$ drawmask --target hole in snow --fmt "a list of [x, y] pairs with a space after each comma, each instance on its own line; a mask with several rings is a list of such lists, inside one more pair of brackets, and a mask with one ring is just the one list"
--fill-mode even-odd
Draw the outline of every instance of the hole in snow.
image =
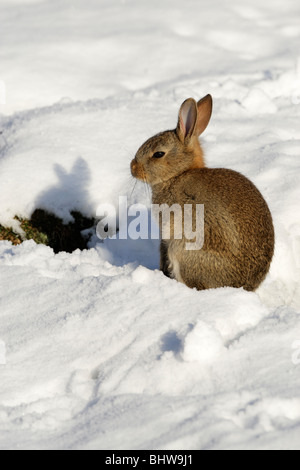
[[33, 214], [31, 218], [31, 224], [38, 232], [44, 234], [46, 237], [46, 244], [49, 246], [57, 253], [62, 251], [71, 253], [77, 249], [83, 250], [87, 249], [87, 245], [90, 239], [91, 233], [86, 235], [81, 232], [85, 231], [88, 232], [88, 229], [92, 229], [95, 220], [83, 216], [80, 212], [75, 211], [71, 212], [74, 221], [64, 224], [62, 220], [56, 216], [38, 208]]
[[88, 248], [88, 244], [93, 232], [94, 220], [83, 216], [80, 212], [76, 211], [71, 212], [73, 221], [66, 224], [57, 216], [41, 209], [36, 209], [32, 215], [31, 219], [23, 219], [18, 217], [14, 217], [19, 223], [24, 235], [22, 236], [14, 231], [13, 229], [0, 226], [0, 240], [9, 240], [15, 245], [22, 243], [23, 241], [32, 239], [37, 243], [46, 245], [51, 247], [55, 253], [63, 252], [67, 252], [71, 253], [78, 249], [83, 250]]

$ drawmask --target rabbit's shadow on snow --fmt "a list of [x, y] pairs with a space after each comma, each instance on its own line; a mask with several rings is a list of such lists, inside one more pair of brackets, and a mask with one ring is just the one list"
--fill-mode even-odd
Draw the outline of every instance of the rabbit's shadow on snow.
[[41, 192], [35, 201], [36, 210], [32, 213], [31, 222], [34, 228], [47, 237], [47, 244], [57, 253], [61, 251], [72, 252], [78, 249], [83, 249], [87, 248], [87, 240], [82, 235], [82, 231], [90, 228], [93, 224], [93, 219], [84, 215], [90, 213], [90, 200], [88, 190], [89, 183], [91, 178], [91, 173], [87, 163], [83, 158], [78, 158], [69, 172], [60, 164], [55, 164], [53, 168], [55, 174], [57, 178], [57, 183]]
[[69, 173], [61, 164], [55, 164], [53, 168], [58, 180], [57, 184], [42, 192], [35, 203], [36, 207], [55, 213], [59, 217], [67, 221], [72, 220], [71, 212], [78, 210], [82, 212], [87, 212], [83, 209], [88, 209], [89, 203], [88, 183], [91, 181], [91, 172], [87, 163], [84, 159], [80, 157], [75, 162]]
[[[86, 161], [81, 157], [76, 160], [69, 173], [61, 164], [55, 164], [53, 168], [57, 178], [57, 184], [43, 191], [36, 200], [35, 207], [47, 212], [41, 221], [40, 210], [34, 212], [33, 219], [37, 221], [36, 226], [50, 238], [50, 244], [55, 252], [64, 251], [71, 252], [77, 249], [94, 248], [98, 249], [104, 259], [117, 266], [124, 266], [130, 263], [134, 263], [153, 269], [159, 269], [159, 240], [151, 238], [150, 232], [152, 224], [150, 210], [147, 215], [149, 229], [146, 239], [140, 239], [133, 240], [129, 236], [125, 239], [111, 239], [100, 240], [96, 233], [88, 243], [81, 237], [81, 231], [95, 227], [99, 223], [99, 219], [84, 217], [84, 214], [91, 214], [91, 199], [88, 188], [91, 177], [91, 171]], [[55, 227], [58, 218], [63, 220], [65, 224], [61, 223]], [[132, 218], [128, 217], [128, 225], [132, 222]]]

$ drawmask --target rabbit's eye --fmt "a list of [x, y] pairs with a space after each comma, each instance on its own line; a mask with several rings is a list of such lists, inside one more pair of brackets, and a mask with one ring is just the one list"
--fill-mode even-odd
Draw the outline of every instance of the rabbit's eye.
[[158, 152], [154, 153], [152, 158], [162, 158], [165, 154], [165, 152]]

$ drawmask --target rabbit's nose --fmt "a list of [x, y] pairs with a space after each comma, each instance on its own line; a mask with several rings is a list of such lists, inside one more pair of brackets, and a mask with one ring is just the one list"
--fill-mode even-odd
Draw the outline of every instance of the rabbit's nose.
[[130, 166], [131, 166], [131, 170], [132, 176], [138, 179], [145, 181], [145, 177], [143, 168], [141, 164], [135, 159], [133, 159]]
[[131, 162], [131, 172], [133, 176], [136, 176], [137, 170], [137, 162], [134, 158]]

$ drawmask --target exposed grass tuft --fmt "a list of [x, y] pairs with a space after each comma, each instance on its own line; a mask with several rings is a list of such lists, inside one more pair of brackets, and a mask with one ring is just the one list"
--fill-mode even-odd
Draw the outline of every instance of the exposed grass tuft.
[[64, 224], [62, 220], [56, 216], [41, 209], [37, 209], [29, 220], [16, 216], [15, 219], [19, 221], [21, 227], [25, 234], [25, 238], [19, 234], [15, 233], [12, 228], [4, 227], [0, 225], [0, 240], [7, 240], [11, 242], [15, 245], [21, 244], [25, 240], [33, 240], [39, 244], [44, 244], [51, 247], [56, 254], [61, 251], [72, 252], [78, 249], [82, 250], [87, 248], [87, 244], [89, 240], [82, 235], [82, 231], [93, 227], [94, 223], [93, 219], [87, 218], [77, 211], [71, 212], [75, 222]]

